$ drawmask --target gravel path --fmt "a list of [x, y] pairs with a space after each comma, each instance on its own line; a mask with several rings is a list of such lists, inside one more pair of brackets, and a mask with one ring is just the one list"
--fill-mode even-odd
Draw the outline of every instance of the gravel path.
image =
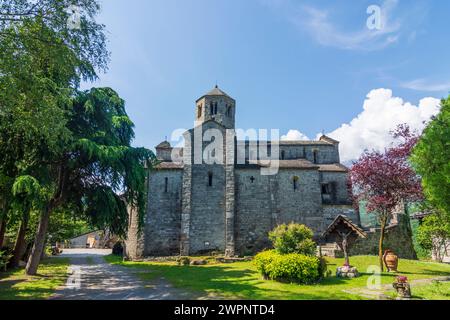
[[69, 270], [70, 274], [65, 286], [56, 291], [52, 299], [73, 300], [168, 300], [191, 299], [193, 298], [191, 294], [174, 288], [166, 281], [162, 277], [149, 282], [140, 280], [137, 274], [132, 269], [121, 266], [109, 264], [105, 262], [103, 257], [111, 253], [111, 250], [88, 249], [65, 249], [60, 257], [70, 258], [71, 264]]

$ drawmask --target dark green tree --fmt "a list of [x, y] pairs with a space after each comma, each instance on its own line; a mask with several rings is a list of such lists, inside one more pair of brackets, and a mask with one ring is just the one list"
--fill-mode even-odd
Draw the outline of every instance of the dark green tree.
[[68, 111], [69, 119], [67, 126], [71, 133], [71, 139], [60, 148], [64, 151], [52, 159], [42, 172], [50, 177], [50, 182], [46, 187], [49, 191], [41, 218], [33, 247], [26, 268], [28, 274], [35, 274], [38, 266], [40, 257], [45, 244], [45, 239], [51, 213], [59, 209], [69, 207], [86, 215], [94, 226], [103, 229], [108, 229], [115, 235], [125, 237], [128, 225], [128, 215], [127, 206], [138, 207], [142, 223], [146, 208], [146, 166], [150, 168], [154, 160], [153, 152], [144, 148], [135, 148], [130, 145], [134, 137], [133, 124], [126, 114], [123, 100], [110, 88], [95, 88], [89, 91], [78, 93], [73, 99], [72, 108]]
[[414, 168], [422, 178], [422, 183], [425, 195], [428, 201], [436, 208], [445, 214], [450, 215], [450, 120], [450, 96], [446, 99], [442, 100], [440, 113], [429, 123], [414, 150], [410, 159]]

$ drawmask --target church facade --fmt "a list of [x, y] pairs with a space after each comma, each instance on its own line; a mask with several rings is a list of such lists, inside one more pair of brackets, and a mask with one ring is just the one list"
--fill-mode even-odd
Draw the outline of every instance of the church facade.
[[130, 223], [128, 239], [126, 243], [126, 254], [132, 258], [148, 256], [192, 255], [213, 252], [220, 252], [230, 256], [239, 255], [249, 255], [269, 247], [268, 232], [279, 224], [293, 222], [305, 224], [319, 236], [338, 215], [342, 214], [357, 222], [359, 218], [353, 209], [347, 188], [348, 169], [340, 163], [339, 142], [325, 136], [316, 141], [271, 141], [237, 140], [235, 125], [236, 101], [216, 86], [213, 90], [198, 99], [195, 106], [195, 127], [184, 134], [184, 147], [174, 149], [167, 140], [156, 146], [156, 153], [159, 163], [148, 175], [148, 208], [142, 232], [137, 233], [137, 221], [135, 212], [130, 209]]

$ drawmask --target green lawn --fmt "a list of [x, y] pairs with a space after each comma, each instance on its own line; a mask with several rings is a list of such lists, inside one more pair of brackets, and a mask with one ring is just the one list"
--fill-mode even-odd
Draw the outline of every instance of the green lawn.
[[12, 300], [47, 299], [54, 293], [57, 287], [65, 283], [67, 276], [67, 269], [69, 265], [69, 259], [65, 258], [50, 258], [43, 261], [39, 267], [37, 276], [29, 276], [25, 275], [24, 269], [18, 269], [6, 272], [0, 273], [0, 300]]
[[[378, 258], [374, 256], [359, 256], [351, 258], [351, 263], [358, 268], [362, 276], [355, 279], [339, 279], [334, 276], [334, 272], [337, 266], [343, 264], [343, 259], [328, 259], [329, 269], [333, 271], [333, 275], [325, 279], [320, 283], [315, 285], [307, 285], [287, 284], [262, 280], [251, 262], [228, 264], [212, 264], [204, 266], [178, 266], [174, 263], [132, 262], [122, 262], [119, 257], [109, 256], [105, 259], [110, 263], [118, 264], [128, 267], [138, 269], [140, 276], [145, 280], [151, 280], [156, 277], [164, 276], [174, 287], [190, 291], [195, 295], [202, 296], [219, 297], [231, 299], [295, 299], [299, 300], [320, 299], [364, 299], [360, 296], [343, 291], [358, 288], [365, 289], [369, 274], [365, 272], [370, 265], [377, 265]], [[401, 259], [399, 265], [399, 274], [407, 276], [410, 280], [421, 279], [429, 279], [441, 276], [450, 276], [450, 265]], [[382, 278], [382, 284], [391, 284], [396, 274], [383, 273]]]
[[432, 300], [450, 300], [450, 282], [440, 282], [434, 281], [432, 284], [414, 287], [412, 291], [414, 298]]

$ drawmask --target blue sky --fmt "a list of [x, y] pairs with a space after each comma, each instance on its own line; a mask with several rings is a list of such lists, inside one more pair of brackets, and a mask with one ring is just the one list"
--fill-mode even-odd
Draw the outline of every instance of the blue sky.
[[[448, 95], [450, 88], [450, 64], [447, 57], [450, 50], [448, 14], [450, 10], [450, 2], [417, 0], [355, 1], [245, 0], [104, 0], [98, 20], [106, 25], [112, 57], [108, 73], [100, 75], [100, 80], [87, 86], [111, 86], [126, 100], [128, 112], [136, 126], [135, 145], [152, 148], [178, 128], [191, 128], [193, 124], [195, 100], [214, 86], [216, 81], [221, 88], [237, 100], [237, 128], [277, 128], [285, 135], [290, 129], [294, 138], [301, 133], [313, 139], [321, 130], [343, 141], [348, 160], [364, 148], [383, 147], [374, 145], [378, 139], [387, 139], [384, 133], [397, 122], [408, 120], [418, 127], [425, 118], [436, 112], [437, 100], [426, 97], [441, 98]], [[366, 25], [368, 6], [373, 4], [382, 7], [384, 25], [381, 30], [369, 30]], [[358, 143], [357, 151], [352, 147]]]

